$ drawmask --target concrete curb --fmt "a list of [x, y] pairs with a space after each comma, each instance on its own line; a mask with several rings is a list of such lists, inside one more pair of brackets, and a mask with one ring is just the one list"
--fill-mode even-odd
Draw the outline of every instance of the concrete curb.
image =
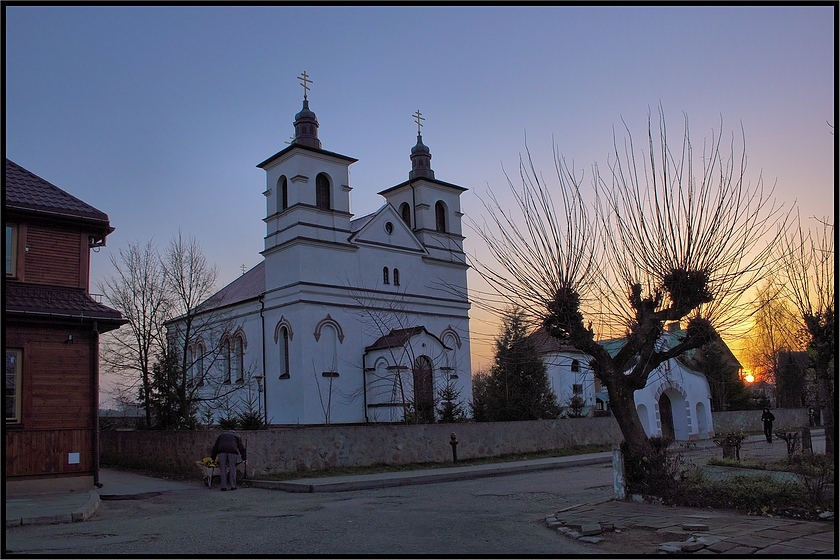
[[43, 515], [28, 517], [14, 517], [6, 519], [6, 527], [12, 527], [22, 525], [40, 525], [62, 523], [69, 523], [87, 520], [90, 517], [96, 512], [101, 502], [99, 494], [95, 491], [90, 491], [84, 503], [79, 507], [67, 513], [52, 515]]
[[72, 521], [82, 521], [86, 520], [93, 515], [98, 508], [101, 502], [101, 497], [96, 491], [92, 491], [87, 501], [80, 510], [72, 514]]
[[338, 492], [426, 484], [540, 471], [567, 467], [609, 463], [613, 460], [611, 451], [582, 457], [574, 456], [533, 461], [523, 464], [513, 462], [508, 464], [502, 463], [461, 467], [440, 468], [429, 471], [386, 473], [341, 477], [325, 477], [321, 479], [303, 479], [292, 481], [248, 480], [251, 487], [295, 493]]

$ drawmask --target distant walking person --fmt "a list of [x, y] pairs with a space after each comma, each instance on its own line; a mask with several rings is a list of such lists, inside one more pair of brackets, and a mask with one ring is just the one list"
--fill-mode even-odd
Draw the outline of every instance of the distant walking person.
[[229, 486], [231, 490], [237, 490], [236, 471], [236, 467], [239, 456], [244, 462], [246, 459], [246, 450], [239, 436], [233, 431], [226, 431], [217, 437], [210, 455], [214, 462], [218, 456], [221, 475], [221, 491], [227, 491]]
[[763, 423], [764, 432], [766, 439], [768, 443], [772, 443], [772, 429], [775, 416], [770, 412], [769, 408], [764, 408], [762, 414], [761, 419]]

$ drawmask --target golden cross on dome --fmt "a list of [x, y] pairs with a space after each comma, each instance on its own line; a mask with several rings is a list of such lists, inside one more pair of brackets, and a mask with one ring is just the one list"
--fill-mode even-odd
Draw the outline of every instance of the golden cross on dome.
[[421, 113], [418, 108], [418, 110], [411, 116], [415, 117], [415, 122], [417, 123], [418, 129], [418, 135], [420, 135], [421, 131], [422, 123], [420, 122], [426, 119], [421, 116]]
[[301, 84], [304, 89], [304, 98], [306, 101], [309, 88], [308, 85], [310, 83], [314, 83], [309, 78], [306, 72], [307, 71], [303, 71], [302, 75], [297, 77], [297, 79], [301, 80]]

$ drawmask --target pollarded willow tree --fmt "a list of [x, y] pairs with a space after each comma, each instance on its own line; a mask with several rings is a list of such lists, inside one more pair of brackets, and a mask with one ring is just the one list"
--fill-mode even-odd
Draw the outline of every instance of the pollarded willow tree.
[[[646, 147], [637, 149], [626, 123], [624, 144], [619, 144], [616, 134], [607, 174], [594, 165], [592, 201], [586, 201], [581, 188], [583, 180], [554, 147], [556, 186], [550, 186], [536, 169], [529, 153], [519, 161], [521, 188], [507, 178], [515, 203], [511, 210], [491, 193], [484, 222], [470, 224], [488, 246], [492, 259], [472, 258], [472, 265], [493, 290], [473, 299], [478, 305], [493, 309], [517, 305], [552, 336], [589, 355], [594, 373], [607, 387], [612, 409], [631, 454], [650, 454], [653, 450], [635, 409], [634, 392], [645, 387], [651, 372], [663, 362], [717, 339], [720, 331], [743, 321], [751, 309], [742, 296], [773, 270], [775, 245], [788, 226], [788, 214], [772, 200], [772, 190], [765, 191], [760, 174], [753, 185], [746, 178], [746, 150], [736, 151], [734, 138], [725, 145], [722, 129], [714, 134], [698, 159], [691, 144], [687, 116], [680, 141], [674, 146], [667, 135], [664, 114], [660, 107], [658, 128], [649, 115]], [[668, 349], [658, 343], [666, 323], [686, 321], [682, 341]], [[620, 334], [624, 345], [612, 356], [597, 340]]]

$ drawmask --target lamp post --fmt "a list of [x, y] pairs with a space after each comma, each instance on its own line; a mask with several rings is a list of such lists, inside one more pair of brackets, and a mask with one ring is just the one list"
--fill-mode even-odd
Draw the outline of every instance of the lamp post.
[[262, 402], [263, 384], [264, 376], [256, 375], [254, 377], [257, 382], [258, 388], [258, 409], [260, 413], [264, 420], [264, 423], [266, 423], [265, 416], [263, 409]]

